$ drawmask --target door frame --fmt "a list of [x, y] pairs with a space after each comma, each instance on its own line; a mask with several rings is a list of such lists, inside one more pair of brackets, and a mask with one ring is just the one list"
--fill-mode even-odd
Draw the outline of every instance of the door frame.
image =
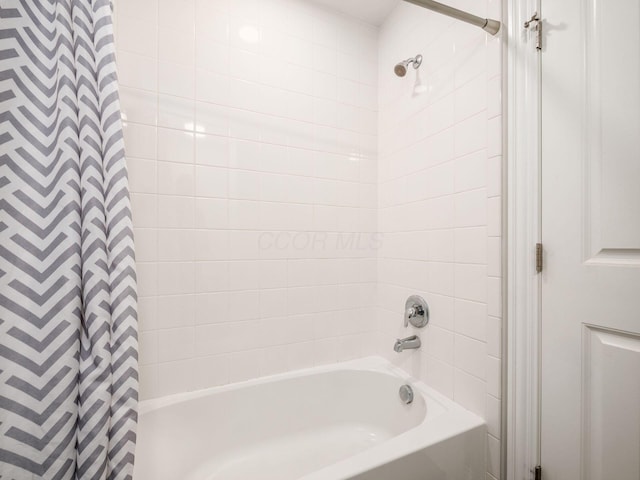
[[540, 463], [540, 355], [541, 275], [536, 273], [535, 244], [541, 242], [541, 199], [540, 190], [541, 168], [541, 63], [542, 52], [536, 50], [534, 35], [523, 28], [523, 24], [536, 12], [540, 13], [540, 0], [514, 0], [507, 2], [508, 36], [507, 49], [507, 87], [506, 92], [507, 114], [507, 154], [506, 191], [507, 198], [506, 247], [507, 280], [506, 297], [507, 318], [503, 340], [507, 359], [503, 368], [503, 391], [507, 393], [503, 406], [503, 430], [506, 440], [503, 444], [503, 478], [511, 480], [528, 480], [533, 478], [533, 469]]

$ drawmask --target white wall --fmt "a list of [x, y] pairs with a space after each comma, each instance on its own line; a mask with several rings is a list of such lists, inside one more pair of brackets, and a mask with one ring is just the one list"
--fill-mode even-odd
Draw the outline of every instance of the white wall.
[[[481, 30], [402, 2], [380, 29], [379, 46], [379, 228], [384, 237], [384, 245], [379, 252], [378, 295], [381, 353], [457, 402], [486, 419], [488, 423], [487, 479], [499, 478], [501, 371], [501, 154], [501, 39], [489, 36]], [[431, 306], [431, 323], [423, 330], [402, 328], [404, 302], [410, 294], [421, 294]], [[413, 94], [416, 76], [412, 68], [404, 79], [396, 77], [392, 70], [395, 63], [419, 53], [425, 56], [419, 74], [428, 91], [419, 95]], [[482, 16], [501, 17], [500, 0], [484, 2], [458, 0], [449, 3]], [[392, 350], [394, 339], [418, 333], [423, 341], [422, 349], [397, 354]]]
[[376, 274], [375, 248], [377, 183], [377, 29], [300, 1], [128, 0], [117, 2], [116, 14], [119, 72], [133, 207], [139, 277], [141, 393], [142, 399], [238, 381], [267, 374], [366, 355], [374, 351], [376, 322], [373, 306]]

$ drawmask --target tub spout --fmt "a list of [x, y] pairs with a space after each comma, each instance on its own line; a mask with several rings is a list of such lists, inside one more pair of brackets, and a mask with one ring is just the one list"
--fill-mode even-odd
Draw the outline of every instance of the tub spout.
[[415, 335], [401, 339], [397, 339], [394, 345], [394, 351], [400, 353], [406, 349], [418, 349], [421, 345], [421, 341], [419, 337]]

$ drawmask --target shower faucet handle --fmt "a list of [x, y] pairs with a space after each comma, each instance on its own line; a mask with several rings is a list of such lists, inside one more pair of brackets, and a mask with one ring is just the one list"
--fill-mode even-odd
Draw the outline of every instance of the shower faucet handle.
[[417, 295], [412, 295], [407, 300], [405, 304], [404, 325], [406, 328], [411, 323], [414, 327], [421, 328], [427, 325], [429, 321], [429, 309], [425, 300], [421, 297]]

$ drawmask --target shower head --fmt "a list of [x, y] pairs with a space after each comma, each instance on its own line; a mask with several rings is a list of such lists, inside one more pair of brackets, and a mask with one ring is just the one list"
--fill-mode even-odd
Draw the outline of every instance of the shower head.
[[394, 70], [395, 74], [399, 77], [403, 77], [406, 75], [408, 62], [404, 61], [399, 63], [394, 67]]
[[420, 54], [415, 57], [402, 61], [395, 65], [394, 70], [395, 74], [399, 77], [404, 77], [407, 72], [407, 67], [412, 64], [414, 69], [419, 68], [422, 62], [423, 57]]

